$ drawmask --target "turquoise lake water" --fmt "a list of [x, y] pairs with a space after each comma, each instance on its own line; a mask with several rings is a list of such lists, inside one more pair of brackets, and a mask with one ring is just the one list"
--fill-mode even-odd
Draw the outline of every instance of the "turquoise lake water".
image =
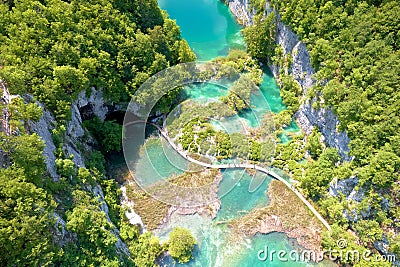
[[199, 61], [206, 61], [219, 56], [227, 55], [230, 48], [244, 48], [244, 43], [240, 33], [241, 27], [236, 22], [230, 13], [229, 9], [222, 1], [208, 0], [159, 0], [159, 4], [163, 9], [167, 10], [171, 18], [176, 20], [181, 29], [182, 36], [187, 40], [190, 46], [196, 53]]
[[187, 168], [188, 163], [185, 159], [179, 156], [167, 143], [164, 139], [154, 139], [150, 142], [146, 142], [144, 152], [140, 153], [142, 154], [135, 167], [135, 180], [140, 181], [140, 185], [145, 186], [151, 185], [160, 180], [165, 179], [173, 175], [178, 175], [183, 173]]
[[[297, 243], [281, 233], [274, 233], [266, 235], [259, 234], [253, 237], [243, 237], [235, 235], [226, 225], [214, 223], [241, 216], [255, 208], [267, 205], [269, 201], [266, 194], [271, 178], [258, 172], [257, 181], [263, 181], [259, 187], [252, 188], [252, 182], [253, 177], [243, 170], [226, 170], [222, 172], [223, 179], [220, 185], [220, 192], [225, 192], [224, 187], [232, 186], [232, 180], [236, 183], [232, 190], [221, 198], [221, 208], [214, 220], [196, 214], [192, 215], [185, 215], [173, 214], [170, 221], [154, 232], [162, 241], [167, 240], [170, 231], [175, 227], [185, 227], [192, 231], [198, 242], [194, 255], [195, 259], [186, 264], [177, 264], [170, 258], [164, 259], [163, 266], [229, 267], [242, 266], [312, 266], [303, 262], [259, 261], [256, 253], [267, 245], [269, 249], [279, 250], [284, 249], [288, 251], [299, 247]], [[219, 56], [226, 56], [231, 48], [245, 49], [245, 45], [240, 34], [241, 26], [236, 23], [227, 6], [218, 0], [159, 0], [160, 6], [168, 11], [171, 18], [176, 19], [183, 36], [198, 56], [198, 60], [203, 61], [209, 60]], [[141, 156], [135, 167], [135, 174], [137, 179], [143, 178], [145, 184], [151, 184], [161, 179], [167, 178], [171, 175], [183, 173], [187, 167], [187, 162], [165, 142], [162, 146], [160, 140], [146, 143], [146, 151], [142, 151]], [[245, 123], [251, 127], [257, 127], [259, 121], [266, 112], [271, 111], [275, 113], [286, 109], [279, 94], [279, 88], [270, 72], [266, 70], [263, 75], [263, 81], [260, 87], [260, 91], [251, 95], [251, 103], [253, 110], [235, 117], [227, 118], [213, 124], [215, 128], [225, 128], [230, 132], [239, 131], [243, 128], [238, 124]], [[188, 98], [202, 101], [217, 100], [222, 95], [227, 95], [227, 89], [205, 83], [185, 88]], [[299, 131], [297, 126], [294, 122], [286, 131]], [[290, 139], [284, 134], [281, 138], [284, 142]]]

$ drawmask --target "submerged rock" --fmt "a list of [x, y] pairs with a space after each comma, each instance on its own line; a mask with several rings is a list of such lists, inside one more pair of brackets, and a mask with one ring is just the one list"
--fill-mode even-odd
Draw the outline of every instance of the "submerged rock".
[[[288, 237], [296, 239], [299, 245], [306, 249], [314, 251], [319, 255], [321, 251], [321, 245], [323, 226], [317, 218], [310, 214], [309, 209], [301, 202], [297, 201], [297, 196], [282, 183], [275, 180], [270, 183], [268, 190], [268, 195], [270, 202], [267, 206], [255, 209], [249, 213], [232, 221], [228, 224], [235, 232], [242, 233], [248, 236], [252, 236], [258, 233], [267, 234], [274, 232], [280, 232], [285, 233]], [[316, 258], [312, 260], [319, 261], [323, 259]], [[287, 203], [292, 203], [288, 207]]]

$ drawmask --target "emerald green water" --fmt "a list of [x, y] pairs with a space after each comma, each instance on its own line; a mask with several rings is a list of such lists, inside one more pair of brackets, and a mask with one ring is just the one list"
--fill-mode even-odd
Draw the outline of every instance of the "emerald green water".
[[[180, 215], [174, 212], [169, 221], [153, 233], [163, 241], [167, 240], [170, 232], [174, 227], [185, 227], [192, 231], [198, 241], [193, 260], [186, 264], [178, 264], [168, 257], [163, 259], [162, 266], [199, 266], [203, 267], [268, 266], [308, 266], [309, 264], [302, 262], [259, 261], [256, 253], [267, 245], [269, 249], [288, 251], [299, 247], [296, 242], [288, 238], [285, 234], [275, 233], [250, 237], [237, 236], [224, 224], [218, 224], [214, 222], [240, 217], [255, 208], [267, 205], [269, 201], [266, 194], [271, 178], [257, 172], [256, 180], [263, 181], [258, 188], [252, 188], [252, 182], [253, 177], [243, 170], [229, 170], [223, 171], [223, 177], [220, 187], [220, 192], [225, 192], [224, 187], [230, 186], [232, 181], [238, 182], [232, 190], [221, 198], [221, 206], [217, 216], [214, 220], [197, 214], [189, 215]], [[218, 0], [159, 0], [160, 6], [168, 11], [171, 17], [176, 20], [182, 31], [182, 35], [197, 54], [199, 60], [209, 60], [219, 56], [226, 56], [231, 48], [244, 48], [244, 43], [240, 33], [241, 28], [230, 13], [228, 7]], [[270, 72], [265, 71], [263, 75], [263, 81], [260, 87], [260, 91], [252, 94], [251, 98], [252, 112], [247, 112], [212, 123], [214, 127], [224, 129], [229, 132], [241, 131], [244, 123], [250, 127], [257, 127], [263, 115], [270, 111], [277, 113], [286, 109], [280, 96], [279, 88]], [[151, 183], [185, 171], [187, 167], [185, 160], [167, 144], [161, 145], [161, 140], [146, 143], [147, 152], [143, 150], [136, 164], [135, 173]], [[198, 101], [216, 101], [220, 96], [228, 94], [226, 88], [208, 84], [197, 84], [185, 88], [185, 92], [188, 98]], [[290, 132], [297, 132], [299, 127], [293, 123], [285, 131]], [[283, 142], [288, 141], [289, 137], [284, 134], [280, 137]]]
[[266, 175], [261, 173], [256, 173], [261, 178], [265, 178], [265, 180], [257, 190], [253, 192], [249, 192], [249, 189], [252, 178], [253, 177], [244, 170], [238, 170], [228, 169], [223, 172], [223, 179], [220, 185], [220, 191], [224, 193], [224, 186], [230, 186], [229, 180], [239, 181], [232, 190], [221, 198], [221, 206], [216, 218], [217, 221], [222, 220], [226, 220], [238, 217], [257, 207], [262, 207], [268, 204], [267, 189], [270, 182], [271, 178]]
[[[243, 131], [246, 127], [254, 128], [260, 126], [260, 123], [264, 115], [269, 112], [278, 113], [286, 108], [280, 96], [280, 90], [271, 73], [267, 72], [262, 74], [262, 82], [258, 89], [260, 90], [251, 93], [250, 102], [251, 109], [244, 111], [237, 115], [223, 118], [219, 122], [213, 121], [211, 122], [216, 130], [223, 130], [230, 133]], [[212, 101], [217, 101], [222, 96], [227, 96], [229, 88], [209, 83], [201, 83], [192, 85], [185, 86], [184, 91], [185, 97], [204, 103]], [[288, 132], [297, 132], [299, 129], [294, 121], [285, 131]], [[284, 135], [282, 138], [283, 142], [290, 140]]]
[[[267, 191], [271, 178], [262, 174], [258, 173], [264, 181], [256, 190], [250, 193], [249, 188], [251, 185], [252, 176], [242, 170], [230, 170], [223, 171], [223, 178], [221, 185], [222, 191], [225, 184], [230, 185], [229, 181], [233, 180], [238, 182], [234, 188], [227, 194], [221, 198], [221, 206], [216, 218], [213, 220], [207, 217], [196, 214], [190, 215], [180, 215], [174, 212], [169, 221], [153, 233], [159, 237], [161, 241], [167, 241], [169, 234], [174, 227], [183, 227], [191, 230], [198, 242], [194, 252], [194, 259], [185, 264], [179, 264], [175, 262], [169, 257], [164, 258], [160, 266], [219, 267], [233, 267], [238, 266], [242, 267], [259, 266], [315, 266], [315, 264], [294, 261], [282, 262], [276, 260], [272, 261], [260, 261], [257, 256], [259, 250], [265, 249], [265, 245], [270, 250], [283, 250], [288, 251], [300, 249], [297, 242], [281, 233], [272, 233], [267, 235], [259, 234], [252, 237], [239, 236], [231, 231], [231, 229], [224, 224], [217, 224], [217, 222], [239, 217], [245, 214], [255, 208], [262, 207], [268, 204], [269, 200], [267, 196]], [[157, 163], [158, 157], [166, 149], [157, 142], [152, 141], [147, 144], [147, 148], [150, 152], [144, 155], [144, 162], [148, 163], [148, 160], [156, 162], [159, 169], [165, 170], [166, 173], [173, 173], [177, 171], [170, 166], [171, 162], [180, 162], [181, 158], [177, 153], [172, 150], [168, 160], [163, 160]], [[329, 263], [319, 263], [318, 266], [328, 266]], [[141, 168], [148, 168], [150, 165], [142, 164]]]
[[[254, 128], [259, 127], [264, 115], [269, 112], [278, 113], [286, 109], [286, 107], [280, 96], [280, 89], [271, 73], [269, 71], [265, 71], [262, 76], [262, 82], [259, 87], [259, 91], [251, 92], [250, 103], [251, 109], [244, 111], [237, 115], [230, 117], [225, 117], [218, 121], [210, 121], [216, 130], [221, 130], [228, 133], [239, 132], [243, 132], [247, 128]], [[221, 96], [227, 96], [229, 88], [225, 88], [218, 85], [205, 83], [204, 83], [185, 86], [184, 93], [187, 98], [194, 99], [200, 102], [218, 101]], [[293, 120], [290, 125], [284, 129], [284, 133], [280, 135], [280, 139], [284, 143], [288, 142], [291, 138], [287, 134], [299, 132], [299, 128]]]
[[[276, 267], [309, 266], [316, 266], [316, 264], [303, 262], [299, 262], [291, 260], [287, 257], [288, 261], [279, 261], [276, 257], [272, 259], [268, 258], [264, 261], [259, 260], [257, 256], [259, 250], [269, 251], [273, 250], [277, 251], [282, 250], [287, 252], [298, 249], [299, 245], [295, 240], [288, 238], [285, 234], [281, 233], [272, 233], [268, 235], [256, 234], [250, 241], [248, 245], [248, 249], [242, 254], [238, 254], [238, 257], [233, 258], [229, 261], [227, 266], [263, 266]], [[267, 237], [270, 242], [266, 242]], [[254, 255], [250, 258], [249, 255]]]
[[156, 139], [154, 138], [149, 141], [143, 146], [146, 148], [141, 151], [140, 159], [137, 163], [135, 167], [135, 178], [139, 181], [142, 186], [147, 186], [153, 184], [158, 181], [165, 179], [173, 175], [178, 175], [183, 173], [187, 168], [188, 162], [180, 156], [171, 146], [169, 146], [165, 140], [160, 138]]
[[196, 100], [200, 102], [218, 101], [218, 99], [222, 96], [226, 96], [228, 93], [228, 88], [223, 87], [219, 85], [210, 83], [199, 83], [197, 84], [189, 85], [185, 86], [184, 91], [185, 97], [187, 98]]
[[224, 56], [228, 54], [230, 48], [244, 48], [244, 43], [240, 33], [241, 27], [236, 22], [230, 13], [229, 9], [222, 1], [208, 0], [159, 0], [160, 7], [168, 11], [171, 18], [176, 20], [181, 29], [181, 34], [188, 42], [190, 46], [198, 56], [198, 60], [206, 61], [219, 56]]

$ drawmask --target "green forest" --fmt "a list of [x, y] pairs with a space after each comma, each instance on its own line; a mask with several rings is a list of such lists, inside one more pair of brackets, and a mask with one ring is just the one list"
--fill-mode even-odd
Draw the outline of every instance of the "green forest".
[[[399, 51], [400, 39], [400, 8], [398, 1], [384, 0], [359, 1], [295, 0], [271, 0], [270, 5], [279, 12], [279, 18], [294, 31], [305, 44], [310, 53], [311, 63], [316, 72], [316, 84], [307, 92], [307, 98], [314, 99], [314, 108], [331, 107], [340, 120], [338, 131], [346, 131], [350, 139], [348, 155], [353, 159], [349, 162], [342, 161], [334, 148], [325, 148], [320, 142], [321, 135], [316, 127], [308, 139], [306, 147], [313, 159], [307, 163], [304, 173], [299, 170], [304, 167], [296, 164], [296, 156], [286, 155], [280, 165], [289, 168], [305, 193], [318, 204], [320, 210], [335, 226], [335, 234], [325, 236], [324, 244], [327, 248], [334, 245], [335, 238], [348, 236], [347, 230], [354, 231], [360, 237], [362, 246], [373, 248], [373, 242], [387, 237], [389, 244], [389, 250], [399, 255], [399, 246], [400, 188], [399, 181], [400, 159], [400, 135], [398, 130], [400, 126], [400, 55]], [[284, 56], [281, 48], [271, 41], [276, 31], [276, 13], [267, 13], [265, 0], [254, 0], [250, 2], [256, 13], [253, 25], [244, 30], [246, 40], [252, 40], [249, 50], [254, 56], [262, 61], [275, 64], [280, 67], [281, 95], [291, 114], [296, 111], [303, 99], [295, 87], [290, 85], [293, 78], [285, 74], [284, 70], [289, 68], [292, 60], [291, 55]], [[358, 205], [344, 197], [334, 198], [328, 194], [329, 183], [334, 179], [344, 179], [357, 176], [359, 182], [356, 189], [364, 191], [364, 197]], [[356, 266], [383, 266], [383, 263], [371, 263], [361, 262]], [[359, 246], [353, 242], [352, 247]], [[258, 36], [263, 31], [263, 37]]]
[[[174, 258], [181, 262], [189, 261], [195, 241], [188, 231], [177, 229], [168, 243], [162, 246], [157, 238], [148, 233], [140, 234], [138, 229], [128, 223], [120, 203], [120, 192], [114, 178], [106, 176], [104, 154], [121, 149], [121, 126], [111, 121], [104, 122], [100, 131], [96, 130], [102, 122], [95, 119], [85, 122], [85, 126], [100, 143], [101, 151], [93, 151], [85, 157], [86, 168], [76, 166], [69, 155], [63, 151], [66, 127], [71, 115], [70, 106], [80, 92], [92, 88], [102, 89], [107, 102], [128, 102], [137, 89], [147, 78], [165, 68], [182, 62], [193, 61], [196, 57], [180, 34], [180, 28], [158, 6], [156, 1], [134, 1], [116, 0], [72, 1], [50, 0], [39, 1], [23, 0], [0, 1], [0, 79], [5, 81], [11, 94], [31, 95], [35, 101], [29, 101], [32, 97], [14, 99], [8, 107], [11, 129], [19, 134], [6, 135], [0, 132], [0, 152], [2, 156], [0, 174], [0, 261], [2, 266], [155, 266], [155, 258], [170, 247]], [[56, 166], [60, 181], [53, 181], [46, 171], [45, 159], [43, 155], [44, 143], [36, 133], [31, 132], [29, 121], [38, 121], [43, 114], [43, 109], [36, 104], [36, 100], [44, 104], [46, 109], [51, 110], [56, 119], [52, 135], [56, 147]], [[93, 191], [98, 185], [102, 187], [108, 207], [109, 219], [101, 207], [101, 203]], [[59, 237], [65, 229], [71, 234], [67, 243], [60, 243]], [[127, 249], [121, 245], [121, 241], [125, 242]], [[66, 224], [60, 225], [60, 217]]]

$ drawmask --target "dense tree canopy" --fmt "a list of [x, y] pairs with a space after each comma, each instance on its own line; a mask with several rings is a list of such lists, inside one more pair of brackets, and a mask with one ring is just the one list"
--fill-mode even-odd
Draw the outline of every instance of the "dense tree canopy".
[[29, 181], [30, 179], [25, 176], [23, 169], [17, 168], [0, 169], [0, 242], [2, 249], [0, 256], [0, 260], [3, 266], [29, 265], [32, 266], [46, 266], [52, 262], [54, 256], [52, 239], [50, 235], [51, 228], [55, 219], [52, 215], [55, 206], [55, 202], [46, 192]]
[[[56, 0], [32, 1], [27, 0], [0, 1], [0, 79], [4, 80], [11, 94], [19, 94], [24, 98], [14, 98], [8, 106], [11, 127], [15, 135], [7, 136], [0, 132], [0, 245], [3, 249], [0, 254], [1, 266], [153, 266], [155, 258], [163, 251], [160, 242], [150, 234], [139, 235], [137, 228], [126, 223], [120, 203], [120, 193], [113, 179], [105, 179], [104, 155], [97, 151], [83, 151], [82, 155], [87, 167], [75, 165], [74, 158], [65, 151], [67, 122], [71, 116], [70, 105], [80, 92], [87, 91], [92, 87], [102, 90], [106, 100], [111, 103], [128, 102], [139, 86], [150, 76], [172, 65], [195, 60], [195, 54], [181, 37], [179, 28], [158, 5], [156, 0], [139, 1], [113, 0], [70, 1]], [[55, 164], [59, 180], [54, 182], [47, 174], [43, 153], [44, 143], [36, 133], [30, 134], [31, 121], [36, 121], [42, 117], [43, 111], [27, 94], [33, 95], [33, 99], [44, 103], [46, 108], [56, 116], [52, 137], [56, 148], [54, 152], [57, 158]], [[121, 149], [121, 126], [111, 121], [102, 122], [96, 119], [85, 124], [98, 142], [98, 148], [104, 154]], [[168, 108], [174, 98], [171, 94], [162, 104], [164, 109]], [[129, 248], [123, 251], [121, 240], [125, 241]]]
[[195, 56], [186, 43], [180, 36], [179, 27], [160, 10], [155, 0], [147, 1], [122, 1], [118, 0], [76, 1], [49, 0], [43, 1], [17, 0], [12, 2], [12, 9], [5, 3], [0, 4], [1, 25], [0, 30], [0, 78], [6, 81], [12, 93], [32, 93], [42, 102], [46, 103], [48, 107], [54, 110], [59, 119], [64, 119], [70, 103], [80, 91], [93, 87], [103, 89], [106, 97], [113, 102], [128, 101], [137, 88], [150, 76], [170, 65], [194, 60]]

